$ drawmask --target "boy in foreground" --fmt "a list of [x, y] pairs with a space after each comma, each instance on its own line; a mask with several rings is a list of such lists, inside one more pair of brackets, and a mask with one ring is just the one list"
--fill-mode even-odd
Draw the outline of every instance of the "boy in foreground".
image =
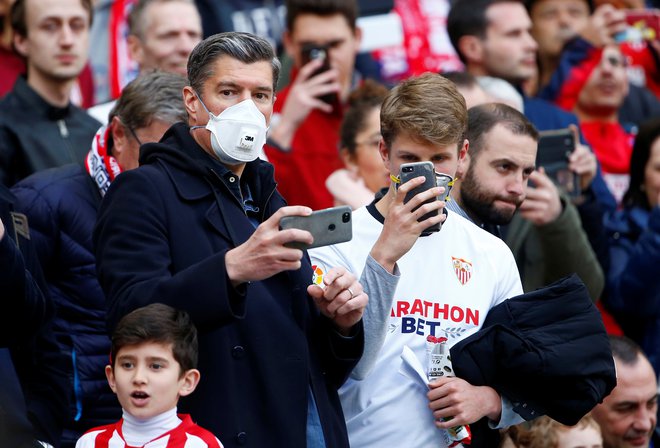
[[117, 448], [132, 447], [155, 448], [222, 448], [220, 441], [211, 433], [193, 423], [190, 416], [176, 413], [178, 398], [193, 393], [200, 379], [200, 372], [196, 369], [198, 350], [197, 332], [187, 313], [159, 303], [155, 303], [131, 312], [121, 319], [112, 336], [111, 365], [106, 366], [106, 374], [110, 387], [117, 396], [123, 410], [123, 417], [117, 423], [92, 429], [83, 435], [76, 444], [76, 448]]

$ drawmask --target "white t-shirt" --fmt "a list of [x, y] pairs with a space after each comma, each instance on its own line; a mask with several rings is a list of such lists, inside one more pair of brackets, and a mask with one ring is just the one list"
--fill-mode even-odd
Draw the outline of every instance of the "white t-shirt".
[[[403, 347], [408, 347], [424, 371], [427, 365], [427, 336], [446, 337], [449, 347], [480, 329], [489, 310], [504, 300], [523, 293], [520, 278], [512, 253], [503, 241], [451, 211], [440, 232], [418, 239], [409, 252], [397, 262], [401, 275], [392, 303], [385, 340], [372, 370], [363, 380], [349, 379], [339, 391], [352, 448], [394, 446], [439, 448], [448, 446], [447, 432], [435, 427], [426, 395], [429, 389], [424, 382], [410, 374], [410, 365], [402, 360]], [[353, 213], [353, 239], [347, 243], [310, 250], [310, 255], [315, 266], [316, 283], [330, 267], [343, 266], [360, 277], [368, 255], [382, 229], [381, 216], [375, 217], [364, 207]], [[390, 299], [370, 296], [370, 301]], [[365, 315], [365, 328], [370, 317], [368, 311]]]

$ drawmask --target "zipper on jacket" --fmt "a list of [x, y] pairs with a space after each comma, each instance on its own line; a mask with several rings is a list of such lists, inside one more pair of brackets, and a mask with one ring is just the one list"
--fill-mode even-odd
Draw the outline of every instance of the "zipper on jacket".
[[58, 126], [61, 137], [65, 139], [68, 138], [69, 134], [68, 129], [64, 120], [64, 119], [57, 120], [57, 122]]

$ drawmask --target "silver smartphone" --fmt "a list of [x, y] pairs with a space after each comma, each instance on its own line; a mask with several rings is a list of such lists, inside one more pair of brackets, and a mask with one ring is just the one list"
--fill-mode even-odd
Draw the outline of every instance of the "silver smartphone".
[[312, 235], [315, 241], [310, 245], [299, 242], [290, 242], [284, 245], [288, 247], [303, 249], [307, 249], [345, 242], [352, 239], [352, 212], [350, 206], [341, 206], [315, 211], [309, 216], [286, 216], [281, 219], [279, 226], [281, 230], [295, 228], [309, 231]]

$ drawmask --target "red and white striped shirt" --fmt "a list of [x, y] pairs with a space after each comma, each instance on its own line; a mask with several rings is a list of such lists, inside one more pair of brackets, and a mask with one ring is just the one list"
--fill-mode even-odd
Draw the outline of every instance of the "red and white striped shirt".
[[122, 428], [124, 420], [122, 419], [116, 423], [92, 429], [84, 434], [77, 442], [76, 448], [223, 448], [223, 446], [217, 438], [210, 432], [202, 428], [194, 423], [189, 415], [184, 414], [180, 414], [179, 417], [182, 421], [177, 427], [167, 432], [148, 442], [140, 447], [131, 447], [125, 440], [122, 432]]

